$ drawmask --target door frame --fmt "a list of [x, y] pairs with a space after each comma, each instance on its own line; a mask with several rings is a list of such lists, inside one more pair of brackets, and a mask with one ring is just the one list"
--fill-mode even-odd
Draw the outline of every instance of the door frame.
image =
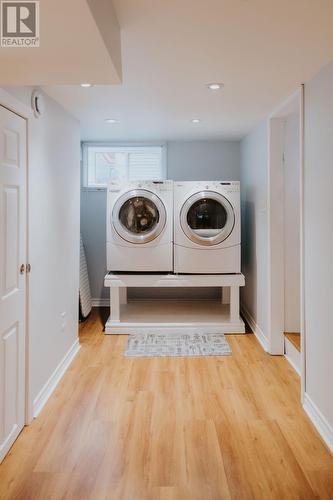
[[300, 177], [299, 181], [300, 193], [299, 207], [300, 211], [300, 324], [301, 346], [301, 393], [302, 401], [305, 390], [305, 332], [304, 309], [304, 212], [303, 207], [304, 185], [304, 84], [294, 93], [276, 110], [268, 118], [269, 149], [268, 162], [268, 244], [268, 291], [269, 295], [268, 306], [268, 349], [270, 354], [284, 355], [284, 228], [284, 219], [279, 208], [281, 200], [279, 194], [284, 180], [283, 171], [283, 160], [282, 153], [284, 145], [283, 121], [290, 112], [296, 109], [299, 114], [299, 149]]
[[[30, 133], [31, 121], [34, 117], [31, 109], [30, 108], [0, 87], [0, 105], [5, 108], [24, 119], [26, 123], [26, 262], [29, 262], [29, 188], [30, 154]], [[29, 333], [30, 330], [29, 317], [30, 302], [29, 297], [29, 275], [26, 275], [25, 319], [25, 326], [25, 425], [29, 424], [33, 419], [33, 403], [31, 389], [30, 364], [30, 356]]]

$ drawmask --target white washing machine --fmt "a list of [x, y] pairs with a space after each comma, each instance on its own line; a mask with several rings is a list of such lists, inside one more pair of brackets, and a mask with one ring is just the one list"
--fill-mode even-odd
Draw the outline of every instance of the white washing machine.
[[241, 273], [240, 200], [240, 183], [236, 181], [224, 182], [225, 181], [197, 182], [174, 182], [174, 273], [208, 274]]
[[137, 181], [125, 184], [115, 181], [110, 181], [108, 185], [107, 202], [107, 271], [142, 272], [169, 272], [173, 270], [173, 182], [169, 180], [163, 181]]

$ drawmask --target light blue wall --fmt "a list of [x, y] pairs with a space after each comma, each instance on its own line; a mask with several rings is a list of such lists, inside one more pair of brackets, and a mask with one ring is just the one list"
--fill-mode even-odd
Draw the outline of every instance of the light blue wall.
[[168, 173], [168, 178], [175, 180], [239, 180], [240, 172], [240, 143], [237, 141], [194, 141], [192, 142], [172, 142], [168, 143], [167, 161]]
[[241, 141], [241, 199], [242, 221], [242, 271], [245, 275], [246, 285], [241, 291], [241, 299], [242, 307], [248, 318], [254, 322], [260, 329], [263, 335], [267, 336], [268, 326], [268, 281], [267, 277], [268, 267], [268, 227], [267, 202], [268, 190], [267, 186], [268, 180], [268, 122], [264, 121], [260, 124]]
[[[236, 141], [194, 141], [192, 142], [170, 142], [167, 146], [167, 178], [175, 180], [240, 180], [240, 143]], [[103, 288], [103, 279], [106, 272], [106, 191], [90, 191], [82, 190], [81, 197], [81, 230], [86, 251], [91, 288], [93, 298], [108, 298], [108, 290]], [[191, 290], [191, 296], [207, 298], [214, 297], [218, 293], [214, 290]], [[158, 293], [162, 296], [175, 297], [175, 291], [162, 290], [154, 292], [154, 297]], [[140, 291], [140, 298], [148, 295], [150, 290]], [[138, 296], [137, 290], [131, 292]]]
[[92, 296], [94, 298], [107, 298], [108, 294], [103, 285], [104, 277], [106, 273], [106, 190], [102, 191], [87, 191], [83, 189], [81, 193], [81, 232], [86, 253], [87, 263]]

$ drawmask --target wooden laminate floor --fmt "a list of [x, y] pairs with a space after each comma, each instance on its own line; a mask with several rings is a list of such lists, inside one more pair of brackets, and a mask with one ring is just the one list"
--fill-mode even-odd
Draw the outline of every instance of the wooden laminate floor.
[[301, 350], [301, 342], [300, 333], [295, 333], [285, 332], [285, 336], [293, 345], [300, 353]]
[[29, 500], [80, 499], [174, 500], [249, 499], [333, 499], [333, 459], [301, 408], [298, 377], [285, 359], [265, 354], [253, 335], [228, 336], [234, 355], [226, 357], [129, 359], [122, 356], [127, 336], [103, 336], [101, 313], [96, 309], [89, 320], [81, 326], [81, 350], [39, 417], [23, 431], [0, 468], [0, 498]]

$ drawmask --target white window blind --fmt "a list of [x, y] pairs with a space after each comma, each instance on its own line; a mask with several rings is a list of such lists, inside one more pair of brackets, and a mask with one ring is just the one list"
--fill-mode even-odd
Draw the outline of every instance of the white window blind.
[[164, 158], [165, 154], [165, 146], [115, 146], [83, 144], [84, 174], [83, 183], [84, 187], [91, 188], [101, 188], [106, 187], [109, 180], [129, 181], [132, 180], [160, 180], [165, 178]]

